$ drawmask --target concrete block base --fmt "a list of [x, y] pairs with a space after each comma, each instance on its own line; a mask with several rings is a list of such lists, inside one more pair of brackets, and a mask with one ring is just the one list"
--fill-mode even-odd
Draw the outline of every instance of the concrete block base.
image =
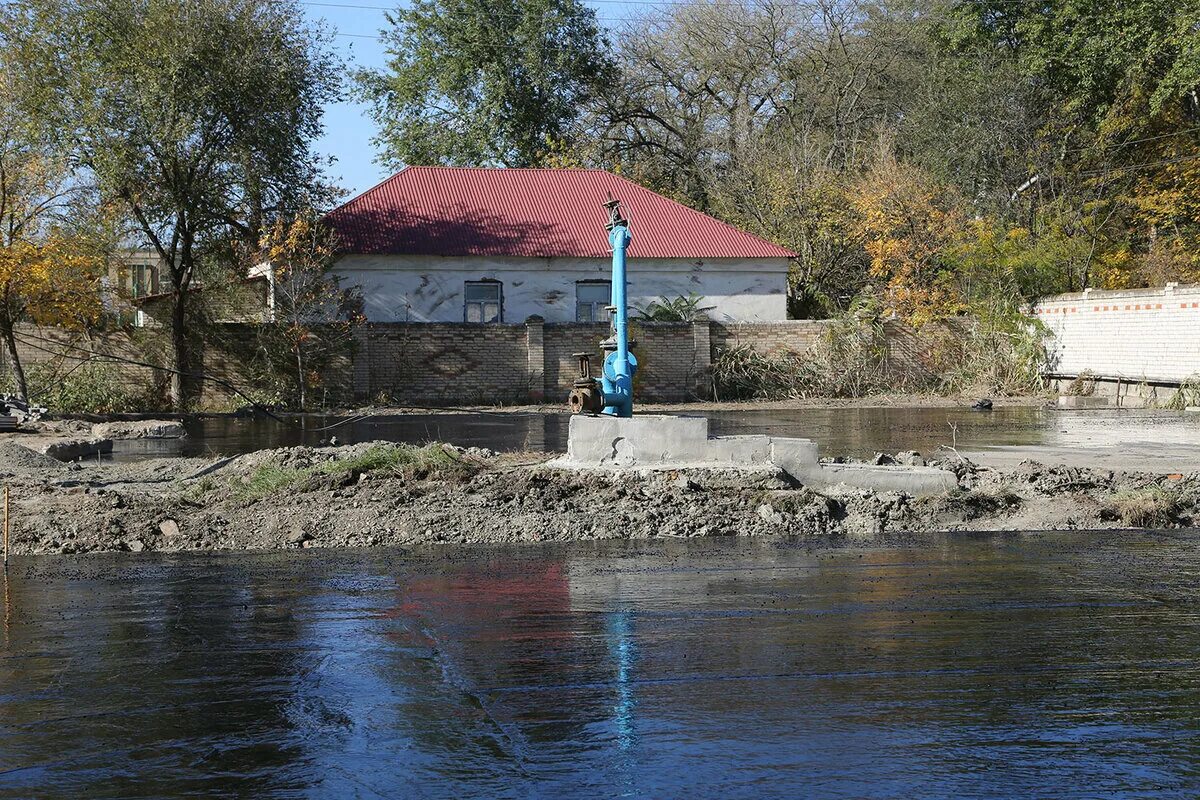
[[113, 449], [113, 439], [91, 437], [89, 438], [62, 438], [47, 440], [36, 443], [30, 442], [30, 446], [44, 454], [64, 462], [111, 453]]
[[1100, 396], [1070, 395], [1060, 395], [1057, 399], [1057, 407], [1065, 409], [1107, 408], [1111, 405], [1108, 397]]
[[946, 492], [957, 485], [957, 476], [947, 471], [929, 467], [879, 466], [860, 464], [823, 464], [819, 462], [817, 444], [809, 439], [756, 435], [709, 437], [707, 418], [663, 415], [645, 415], [628, 418], [576, 415], [570, 418], [567, 455], [548, 464], [557, 468], [635, 470], [653, 469], [726, 468], [750, 470], [776, 466], [802, 485], [819, 487], [843, 484], [882, 491], [901, 491], [916, 496]]

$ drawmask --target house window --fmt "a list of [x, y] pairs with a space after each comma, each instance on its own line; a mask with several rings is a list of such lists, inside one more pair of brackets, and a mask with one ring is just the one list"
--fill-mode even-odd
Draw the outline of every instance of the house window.
[[157, 293], [158, 289], [157, 282], [157, 272], [153, 265], [142, 264], [134, 264], [132, 268], [131, 292], [134, 299]]
[[464, 321], [471, 323], [498, 323], [502, 321], [502, 284], [497, 281], [481, 281], [477, 282], [467, 281], [464, 287]]
[[576, 284], [577, 295], [576, 322], [606, 322], [611, 317], [606, 309], [611, 303], [611, 282], [604, 281], [580, 282]]

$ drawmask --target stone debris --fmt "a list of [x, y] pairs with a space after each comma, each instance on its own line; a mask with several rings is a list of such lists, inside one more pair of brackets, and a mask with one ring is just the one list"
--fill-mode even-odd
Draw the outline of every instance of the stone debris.
[[[1200, 475], [1127, 474], [1026, 463], [1016, 470], [985, 469], [958, 458], [932, 459], [932, 464], [954, 471], [959, 485], [947, 492], [925, 497], [842, 485], [819, 488], [800, 486], [777, 473], [713, 469], [613, 472], [548, 468], [527, 453], [498, 455], [462, 450], [455, 467], [443, 471], [378, 469], [359, 482], [359, 473], [325, 469], [331, 461], [360, 461], [370, 442], [337, 448], [298, 447], [256, 452], [236, 459], [179, 458], [123, 463], [61, 465], [9, 442], [0, 442], [0, 468], [8, 470], [13, 503], [14, 554], [135, 550], [157, 551], [480, 544], [591, 539], [715, 536], [818, 537], [827, 542], [870, 542], [946, 530], [1037, 530], [1079, 527], [1094, 529], [1129, 527], [1128, 520], [1152, 520], [1157, 527], [1193, 527], [1200, 519]], [[902, 463], [914, 455], [904, 452], [894, 459]]]

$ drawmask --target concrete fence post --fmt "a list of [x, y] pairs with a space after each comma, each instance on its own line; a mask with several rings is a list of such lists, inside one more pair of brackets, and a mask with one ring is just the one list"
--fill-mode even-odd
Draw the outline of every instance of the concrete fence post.
[[698, 397], [706, 398], [710, 397], [711, 379], [711, 321], [707, 318], [692, 320], [693, 352], [693, 390]]
[[527, 369], [529, 397], [532, 402], [539, 403], [543, 402], [546, 396], [545, 375], [544, 318], [533, 314], [526, 321]]

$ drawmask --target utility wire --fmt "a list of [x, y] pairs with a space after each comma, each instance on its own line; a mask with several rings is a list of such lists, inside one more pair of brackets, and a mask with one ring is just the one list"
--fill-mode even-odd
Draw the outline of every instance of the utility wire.
[[1200, 159], [1200, 153], [1191, 155], [1145, 163], [1113, 167], [1099, 170], [1083, 171], [1078, 174], [1085, 177], [1095, 177], [1129, 171], [1136, 171], [1149, 168], [1174, 164]]

